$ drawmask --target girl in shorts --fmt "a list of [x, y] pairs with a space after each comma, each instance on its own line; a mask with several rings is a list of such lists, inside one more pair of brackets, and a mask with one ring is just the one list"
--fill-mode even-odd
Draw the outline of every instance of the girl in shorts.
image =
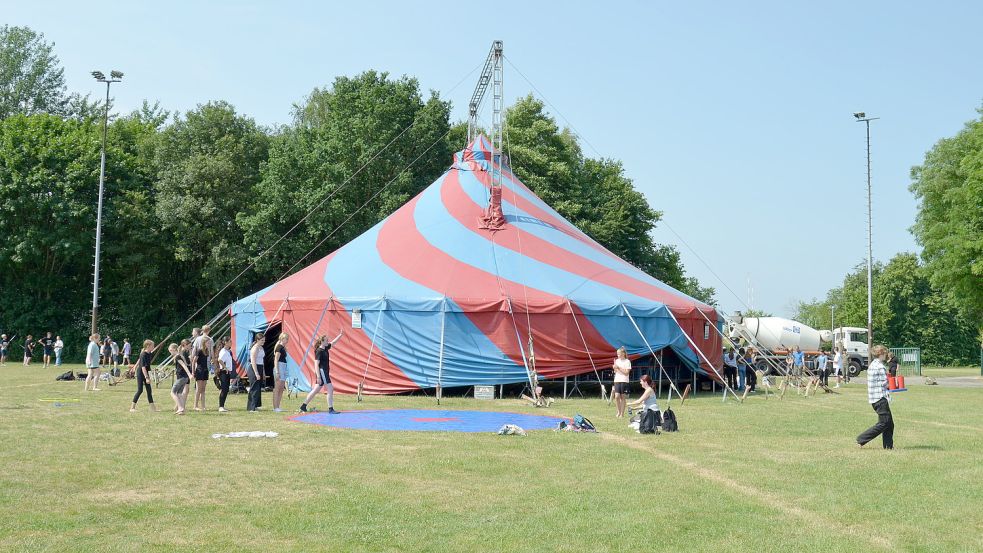
[[629, 389], [629, 382], [632, 365], [630, 360], [627, 358], [626, 349], [622, 346], [617, 351], [617, 358], [614, 362], [612, 368], [614, 372], [613, 396], [617, 411], [617, 417], [624, 417], [627, 404], [626, 395]]
[[209, 362], [212, 352], [213, 344], [210, 338], [206, 334], [200, 338], [200, 343], [195, 351], [191, 352], [193, 356], [192, 361], [193, 375], [195, 382], [195, 394], [194, 411], [205, 411], [205, 393], [209, 378]]
[[192, 378], [192, 373], [185, 357], [182, 352], [180, 347], [175, 343], [171, 343], [168, 348], [169, 353], [173, 356], [175, 365], [175, 381], [171, 390], [171, 396], [175, 403], [175, 415], [184, 415], [187, 395], [187, 389]]
[[274, 374], [275, 382], [273, 394], [273, 412], [282, 412], [280, 406], [287, 379], [287, 351], [286, 346], [289, 341], [289, 337], [287, 333], [281, 333], [274, 349]]
[[328, 350], [340, 339], [343, 334], [343, 329], [333, 340], [327, 341], [326, 336], [322, 335], [316, 340], [315, 345], [316, 368], [317, 372], [316, 376], [315, 385], [307, 396], [304, 402], [300, 407], [300, 412], [307, 412], [307, 406], [323, 388], [327, 390], [328, 414], [336, 414], [337, 412], [333, 407], [333, 387], [330, 377], [329, 357]]

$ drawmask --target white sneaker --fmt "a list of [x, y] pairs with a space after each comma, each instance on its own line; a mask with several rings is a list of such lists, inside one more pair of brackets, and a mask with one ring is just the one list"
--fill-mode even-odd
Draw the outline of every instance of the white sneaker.
[[218, 410], [218, 412], [228, 412], [228, 410], [227, 409], [223, 407], [219, 407]]
[[841, 385], [837, 384], [833, 387], [836, 388], [840, 388], [840, 386]]
[[272, 410], [274, 411], [272, 412], [276, 412], [278, 413], [284, 411], [280, 408], [276, 408]]

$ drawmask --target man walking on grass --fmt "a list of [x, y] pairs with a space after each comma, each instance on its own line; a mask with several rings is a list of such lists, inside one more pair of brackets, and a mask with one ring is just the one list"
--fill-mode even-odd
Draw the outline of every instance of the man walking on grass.
[[883, 449], [893, 449], [893, 437], [894, 425], [893, 418], [890, 408], [890, 394], [887, 387], [887, 375], [885, 362], [887, 355], [887, 349], [881, 345], [877, 345], [872, 348], [871, 353], [874, 358], [867, 370], [868, 398], [870, 404], [878, 416], [878, 422], [857, 437], [857, 443], [861, 447], [882, 434]]

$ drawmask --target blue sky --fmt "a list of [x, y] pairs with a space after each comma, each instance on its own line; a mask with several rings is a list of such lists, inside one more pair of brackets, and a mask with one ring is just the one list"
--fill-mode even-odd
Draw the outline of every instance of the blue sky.
[[[0, 0], [0, 24], [29, 25], [55, 43], [71, 90], [100, 94], [88, 71], [124, 70], [125, 82], [113, 91], [120, 110], [133, 109], [144, 99], [159, 100], [166, 109], [185, 111], [211, 99], [225, 99], [264, 125], [289, 122], [291, 106], [316, 87], [369, 68], [416, 76], [424, 88], [437, 90], [454, 102], [456, 118], [463, 118], [475, 77], [446, 93], [484, 59], [492, 39], [504, 39], [506, 56], [586, 140], [585, 153], [623, 160], [628, 175], [689, 248], [662, 224], [654, 233], [658, 241], [678, 245], [688, 271], [716, 289], [726, 312], [743, 307], [751, 279], [754, 307], [788, 316], [795, 301], [820, 297], [866, 256], [865, 136], [850, 114], [862, 110], [881, 119], [873, 123], [874, 257], [880, 261], [917, 248], [909, 232], [917, 207], [908, 189], [910, 169], [938, 139], [955, 134], [983, 102], [981, 2], [562, 2], [505, 2], [486, 4], [391, 2], [61, 2]], [[506, 96], [511, 101], [534, 90], [512, 67], [506, 66]]]

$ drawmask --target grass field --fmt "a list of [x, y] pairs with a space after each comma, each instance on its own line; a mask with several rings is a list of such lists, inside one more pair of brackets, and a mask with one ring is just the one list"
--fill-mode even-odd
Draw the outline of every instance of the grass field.
[[981, 376], [981, 370], [979, 366], [961, 367], [950, 367], [928, 366], [922, 366], [922, 376], [930, 376], [934, 378], [959, 377], [977, 377]]
[[[127, 412], [135, 383], [83, 394], [81, 382], [54, 383], [55, 370], [11, 364], [0, 369], [4, 383], [0, 390], [0, 551], [469, 551], [777, 551], [983, 551], [983, 486], [980, 463], [983, 452], [983, 388], [913, 387], [894, 401], [897, 450], [883, 451], [877, 442], [861, 450], [853, 443], [856, 435], [876, 420], [861, 384], [852, 384], [840, 394], [805, 398], [790, 394], [782, 401], [752, 395], [743, 405], [704, 394], [677, 408], [681, 433], [641, 436], [613, 417], [613, 409], [597, 399], [559, 401], [547, 413], [559, 415], [587, 414], [600, 427], [601, 434], [534, 432], [527, 437], [334, 430], [290, 421], [272, 412], [244, 414], [244, 395], [230, 396], [231, 413], [206, 412], [174, 417], [165, 387], [156, 393], [163, 412]], [[433, 400], [420, 397], [372, 397], [361, 404], [341, 395], [338, 408], [435, 407]], [[441, 407], [533, 412], [512, 399], [488, 402], [446, 398]], [[260, 440], [213, 440], [212, 432], [273, 429], [280, 437]], [[209, 388], [208, 405], [216, 407], [217, 393]]]

